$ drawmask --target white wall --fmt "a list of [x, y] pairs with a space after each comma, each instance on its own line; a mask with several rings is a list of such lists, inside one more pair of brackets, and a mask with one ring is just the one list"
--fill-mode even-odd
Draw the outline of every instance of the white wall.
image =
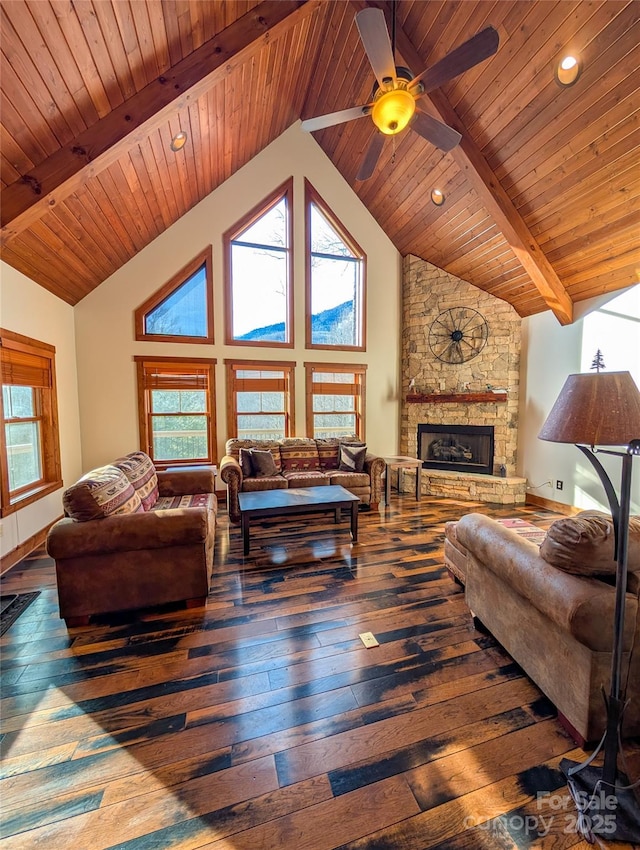
[[[305, 400], [304, 361], [366, 363], [366, 440], [372, 451], [384, 454], [397, 452], [399, 427], [400, 296], [400, 258], [393, 245], [310, 135], [302, 131], [297, 123], [78, 304], [75, 309], [83, 466], [85, 470], [139, 447], [134, 354], [216, 357], [218, 458], [225, 452], [226, 422], [224, 358], [296, 361], [295, 388], [296, 435], [305, 434]], [[223, 345], [223, 272], [222, 233], [293, 174], [294, 180], [294, 349]], [[304, 180], [306, 176], [367, 254], [367, 351], [346, 353], [305, 349], [304, 304]], [[210, 243], [213, 247], [215, 345], [139, 342], [134, 339], [133, 313], [136, 308]]]
[[[577, 305], [579, 318], [567, 327], [561, 326], [550, 311], [523, 320], [521, 378], [521, 402], [519, 440], [519, 473], [527, 478], [532, 492], [542, 497], [584, 509], [592, 508], [608, 510], [608, 504], [601, 484], [592, 466], [575, 447], [542, 441], [537, 436], [568, 375], [573, 373], [588, 372], [597, 350], [601, 349], [607, 371], [629, 371], [640, 388], [640, 284], [618, 295], [592, 299]], [[606, 468], [615, 489], [619, 493], [621, 460], [600, 454], [598, 458]], [[640, 513], [640, 459], [636, 459], [633, 466], [632, 513]], [[563, 490], [556, 489], [556, 480], [563, 481]], [[552, 488], [542, 484], [548, 480], [553, 482]]]
[[[81, 459], [74, 320], [74, 309], [4, 262], [0, 262], [0, 324], [3, 328], [55, 346], [55, 355], [62, 473], [65, 484], [71, 484], [81, 474]], [[62, 515], [61, 489], [0, 520], [2, 527], [0, 542], [0, 555], [4, 556]]]

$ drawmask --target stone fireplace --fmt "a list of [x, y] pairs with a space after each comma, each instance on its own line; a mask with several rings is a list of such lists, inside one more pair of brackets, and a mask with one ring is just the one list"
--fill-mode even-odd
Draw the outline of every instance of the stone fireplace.
[[[423, 459], [422, 493], [506, 504], [525, 503], [526, 480], [516, 476], [516, 469], [521, 331], [521, 320], [511, 305], [420, 259], [410, 255], [403, 260], [401, 454]], [[425, 466], [419, 439], [419, 426], [424, 424], [441, 427], [493, 429], [493, 457], [484, 463], [483, 471], [454, 468], [450, 465], [440, 469]], [[442, 313], [462, 307], [471, 308], [487, 320], [488, 332], [486, 343], [475, 356], [452, 363], [439, 358], [430, 345], [430, 331]], [[502, 466], [505, 470], [504, 476], [499, 474]], [[409, 479], [405, 486], [412, 488]]]

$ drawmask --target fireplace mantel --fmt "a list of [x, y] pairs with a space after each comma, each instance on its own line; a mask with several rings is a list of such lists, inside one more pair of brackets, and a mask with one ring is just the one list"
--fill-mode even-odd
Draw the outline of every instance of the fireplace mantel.
[[409, 404], [416, 403], [421, 404], [456, 403], [466, 404], [479, 403], [507, 402], [507, 392], [495, 392], [489, 391], [487, 392], [442, 393], [433, 393], [427, 394], [415, 393], [406, 395], [406, 402]]

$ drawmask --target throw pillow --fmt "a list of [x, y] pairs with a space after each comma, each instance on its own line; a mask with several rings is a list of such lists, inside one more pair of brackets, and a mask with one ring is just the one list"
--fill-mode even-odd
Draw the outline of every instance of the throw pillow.
[[249, 450], [255, 477], [266, 477], [275, 476], [277, 473], [275, 462], [271, 451]]
[[81, 522], [104, 518], [108, 516], [143, 511], [142, 503], [135, 489], [122, 470], [111, 465], [90, 471], [63, 493], [63, 505], [66, 516]]
[[239, 448], [239, 462], [242, 472], [244, 478], [253, 476], [254, 472], [251, 455], [251, 450], [242, 448]]
[[367, 451], [367, 446], [353, 446], [342, 444], [340, 447], [340, 457], [339, 470], [359, 473], [363, 473], [365, 458]]
[[[550, 527], [540, 549], [540, 554], [545, 561], [571, 574], [587, 576], [599, 576], [614, 575], [616, 571], [614, 526], [611, 516], [598, 511], [583, 511], [577, 515], [556, 520]], [[629, 525], [628, 569], [632, 572], [640, 569], [640, 517], [631, 517]]]
[[149, 455], [142, 451], [130, 452], [126, 457], [120, 458], [113, 462], [113, 466], [122, 470], [136, 491], [141, 501], [145, 511], [151, 510], [158, 500], [159, 493], [157, 476], [155, 466]]

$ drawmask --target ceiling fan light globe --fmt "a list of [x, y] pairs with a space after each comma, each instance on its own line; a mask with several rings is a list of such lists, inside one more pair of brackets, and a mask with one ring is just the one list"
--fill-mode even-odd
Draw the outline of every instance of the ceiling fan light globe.
[[402, 131], [407, 126], [415, 111], [415, 99], [407, 90], [398, 88], [392, 91], [382, 93], [375, 102], [372, 109], [372, 119], [377, 128], [386, 135], [394, 135]]

